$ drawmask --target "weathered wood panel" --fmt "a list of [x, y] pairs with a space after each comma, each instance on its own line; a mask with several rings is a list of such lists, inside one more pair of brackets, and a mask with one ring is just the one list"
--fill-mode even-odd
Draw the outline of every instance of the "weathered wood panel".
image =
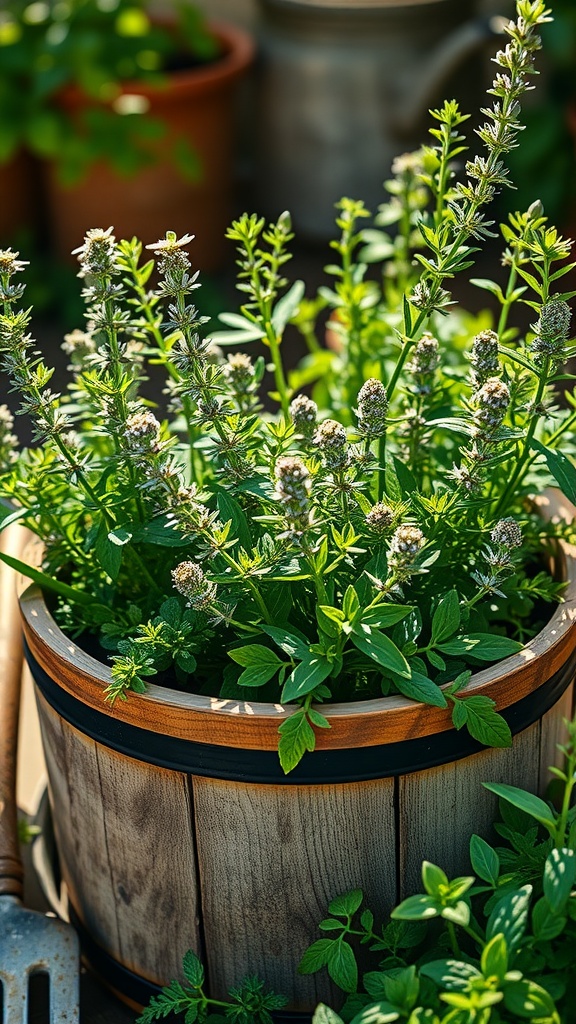
[[336, 997], [325, 973], [298, 977], [296, 967], [306, 947], [321, 936], [317, 923], [327, 915], [328, 903], [337, 895], [357, 887], [364, 889], [369, 903], [377, 913], [392, 904], [395, 889], [394, 780], [327, 786], [300, 786], [282, 787], [236, 784], [199, 778], [193, 780], [204, 931], [211, 988], [218, 996], [248, 973], [257, 973], [275, 990], [290, 997], [293, 1008], [309, 1009], [319, 1001]]
[[470, 835], [478, 833], [487, 839], [498, 800], [481, 785], [486, 781], [502, 782], [534, 790], [538, 788], [540, 771], [540, 723], [538, 722], [514, 737], [513, 749], [488, 749], [470, 757], [439, 767], [407, 775], [399, 779], [399, 810], [398, 833], [401, 887], [400, 898], [421, 890], [421, 865], [424, 858], [442, 867], [450, 876], [470, 873], [468, 853]]
[[95, 941], [114, 958], [149, 980], [162, 983], [181, 973], [182, 954], [190, 947], [199, 949], [196, 869], [191, 828], [190, 793], [187, 776], [134, 761], [100, 746], [63, 722], [40, 696], [39, 711], [46, 749], [56, 837], [61, 857], [62, 872], [73, 908]]
[[550, 766], [562, 766], [562, 756], [558, 749], [558, 745], [567, 742], [567, 729], [564, 720], [571, 720], [573, 715], [574, 695], [574, 682], [567, 689], [556, 705], [545, 714], [541, 721], [540, 777], [539, 782], [539, 791], [543, 796], [547, 786], [553, 777], [549, 770]]

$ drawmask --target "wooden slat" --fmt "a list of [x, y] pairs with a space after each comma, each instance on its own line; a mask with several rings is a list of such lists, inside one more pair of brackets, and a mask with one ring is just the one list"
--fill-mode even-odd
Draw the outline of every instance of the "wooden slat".
[[298, 977], [296, 967], [305, 948], [322, 935], [317, 924], [327, 913], [328, 902], [337, 895], [357, 887], [364, 888], [369, 904], [379, 913], [392, 908], [396, 872], [392, 780], [327, 787], [279, 787], [238, 784], [194, 778], [198, 859], [202, 892], [203, 922], [211, 990], [221, 997], [230, 983], [238, 983], [246, 974], [257, 973], [271, 988], [290, 997], [294, 1009], [310, 1010], [320, 999], [337, 1006], [338, 997], [323, 970], [319, 975]]
[[191, 825], [190, 793], [187, 776], [137, 762], [111, 752], [64, 724], [43, 699], [39, 698], [41, 722], [46, 741], [55, 830], [70, 901], [89, 933], [103, 949], [130, 969], [154, 982], [164, 983], [181, 974], [182, 955], [189, 948], [200, 949], [199, 939], [196, 871]]
[[561, 766], [563, 759], [557, 745], [567, 742], [567, 729], [564, 720], [571, 720], [573, 715], [574, 695], [574, 682], [567, 689], [555, 706], [544, 715], [541, 721], [541, 738], [539, 792], [544, 795], [547, 785], [553, 777], [549, 770], [550, 766]]
[[451, 876], [471, 873], [468, 854], [470, 836], [475, 832], [488, 839], [498, 800], [482, 786], [483, 781], [503, 782], [532, 790], [538, 789], [540, 766], [540, 722], [514, 737], [514, 747], [506, 749], [488, 749], [470, 757], [422, 772], [413, 773], [399, 779], [399, 823], [398, 840], [400, 852], [401, 878], [400, 898], [422, 890], [421, 865], [425, 858], [441, 867]]

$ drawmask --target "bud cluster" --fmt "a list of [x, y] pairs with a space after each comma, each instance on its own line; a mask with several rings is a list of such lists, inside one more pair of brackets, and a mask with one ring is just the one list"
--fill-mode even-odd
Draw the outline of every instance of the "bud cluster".
[[306, 438], [311, 438], [316, 430], [318, 409], [316, 403], [311, 399], [304, 395], [299, 395], [290, 402], [289, 411], [290, 417], [297, 432]]
[[191, 561], [185, 561], [180, 563], [172, 570], [171, 574], [174, 587], [178, 592], [187, 598], [187, 606], [199, 611], [206, 611], [214, 601], [216, 594], [216, 584], [209, 581], [200, 565]]
[[540, 312], [540, 316], [536, 324], [532, 328], [536, 336], [531, 345], [531, 349], [535, 354], [537, 362], [546, 357], [551, 357], [556, 360], [562, 360], [570, 329], [571, 311], [565, 300], [553, 299], [543, 305]]
[[510, 401], [510, 391], [505, 382], [495, 377], [490, 377], [474, 395], [472, 400], [475, 407], [474, 420], [477, 425], [479, 432], [485, 435], [489, 435], [495, 432], [502, 422], [508, 409]]
[[345, 469], [348, 465], [350, 460], [349, 446], [345, 427], [333, 419], [327, 419], [321, 423], [314, 434], [313, 441], [320, 451], [325, 467], [332, 471]]
[[386, 416], [388, 408], [388, 399], [386, 389], [382, 382], [374, 378], [369, 378], [363, 385], [358, 393], [357, 400], [358, 404], [356, 411], [359, 431], [368, 438], [375, 438], [384, 435], [386, 431]]
[[424, 543], [424, 534], [419, 528], [411, 525], [401, 525], [395, 531], [389, 543], [388, 556], [388, 565], [397, 578], [401, 579], [410, 575], [411, 568]]
[[406, 366], [406, 370], [413, 377], [414, 383], [413, 389], [417, 394], [426, 395], [431, 393], [434, 375], [440, 363], [439, 342], [431, 333], [426, 331], [419, 340], [414, 349], [411, 360]]
[[304, 463], [300, 458], [293, 456], [284, 456], [277, 460], [274, 468], [275, 482], [274, 498], [281, 504], [284, 516], [293, 530], [301, 531], [308, 526], [310, 519], [310, 498], [312, 483], [309, 471]]
[[472, 351], [470, 355], [470, 361], [472, 365], [472, 380], [475, 387], [480, 388], [491, 378], [499, 376], [501, 372], [498, 353], [499, 339], [497, 334], [491, 330], [484, 330], [475, 336], [473, 340]]
[[395, 519], [395, 515], [394, 510], [382, 502], [377, 502], [366, 515], [365, 519], [367, 524], [375, 533], [380, 534], [388, 532], [391, 528]]

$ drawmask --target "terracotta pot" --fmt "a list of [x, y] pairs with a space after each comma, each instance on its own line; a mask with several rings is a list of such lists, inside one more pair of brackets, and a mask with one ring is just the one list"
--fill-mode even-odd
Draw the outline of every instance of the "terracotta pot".
[[[151, 87], [138, 82], [125, 82], [122, 93], [143, 96], [149, 103], [148, 115], [163, 120], [167, 131], [156, 146], [154, 163], [129, 178], [120, 177], [106, 162], [95, 164], [81, 182], [70, 187], [60, 184], [54, 165], [46, 164], [48, 211], [54, 247], [60, 257], [69, 258], [71, 251], [79, 245], [87, 228], [113, 226], [117, 238], [138, 235], [145, 244], [162, 237], [169, 228], [179, 235], [189, 232], [196, 236], [193, 254], [197, 268], [207, 271], [218, 270], [230, 255], [224, 235], [232, 215], [235, 136], [235, 88], [254, 58], [254, 43], [251, 35], [237, 26], [216, 24], [212, 27], [222, 46], [223, 56], [215, 62], [194, 69], [171, 72], [164, 87]], [[185, 180], [169, 158], [170, 143], [181, 136], [186, 139], [200, 160], [201, 178], [196, 183]], [[79, 90], [70, 88], [62, 94], [61, 103], [71, 116], [80, 113], [87, 101]]]
[[[318, 937], [317, 926], [333, 896], [361, 886], [374, 910], [384, 915], [400, 898], [418, 889], [421, 860], [427, 858], [456, 873], [466, 872], [469, 834], [488, 834], [497, 801], [480, 784], [496, 780], [542, 792], [571, 708], [576, 655], [576, 549], [563, 545], [563, 566], [569, 580], [564, 603], [557, 607], [547, 627], [515, 656], [473, 675], [467, 693], [491, 695], [509, 723], [515, 738], [511, 749], [482, 749], [464, 730], [454, 731], [449, 712], [397, 697], [324, 707], [332, 728], [318, 731], [317, 746], [288, 777], [282, 774], [276, 753], [278, 724], [292, 711], [287, 707], [196, 696], [153, 686], [112, 708], [102, 700], [110, 672], [60, 632], [36, 587], [28, 588], [21, 600], [27, 652], [35, 682], [49, 776], [55, 832], [72, 920], [78, 926], [90, 964], [123, 998], [137, 1004], [146, 1002], [156, 986], [180, 975], [182, 954], [191, 946], [204, 958], [210, 992], [218, 998], [247, 974], [258, 973], [274, 990], [290, 996], [290, 1012], [277, 1020], [295, 1020], [298, 1012], [308, 1015], [319, 1000], [338, 1001], [325, 976], [297, 977], [296, 968], [304, 948]], [[553, 500], [547, 514], [562, 512], [562, 502]]]

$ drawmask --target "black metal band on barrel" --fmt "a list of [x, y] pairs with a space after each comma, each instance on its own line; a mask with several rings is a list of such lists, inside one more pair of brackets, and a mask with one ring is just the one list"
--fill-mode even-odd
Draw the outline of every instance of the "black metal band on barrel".
[[[387, 744], [346, 749], [325, 749], [306, 754], [294, 770], [285, 775], [280, 765], [277, 752], [208, 744], [160, 734], [130, 724], [87, 705], [58, 685], [38, 664], [25, 643], [25, 654], [34, 679], [41, 693], [53, 709], [72, 726], [88, 737], [129, 757], [183, 773], [246, 783], [298, 785], [315, 785], [364, 781], [401, 775], [449, 763], [487, 749], [471, 737], [466, 729], [448, 731]], [[502, 712], [514, 736], [542, 717], [560, 698], [574, 677], [576, 658], [575, 650], [562, 668], [536, 690]]]
[[[99, 946], [92, 938], [70, 904], [68, 910], [70, 922], [74, 927], [79, 937], [83, 955], [89, 967], [102, 981], [104, 985], [122, 995], [128, 1000], [141, 1006], [146, 1006], [152, 997], [158, 994], [161, 990], [159, 986], [128, 969]], [[271, 1014], [276, 1024], [310, 1024], [312, 1016], [308, 1013], [282, 1010]]]

